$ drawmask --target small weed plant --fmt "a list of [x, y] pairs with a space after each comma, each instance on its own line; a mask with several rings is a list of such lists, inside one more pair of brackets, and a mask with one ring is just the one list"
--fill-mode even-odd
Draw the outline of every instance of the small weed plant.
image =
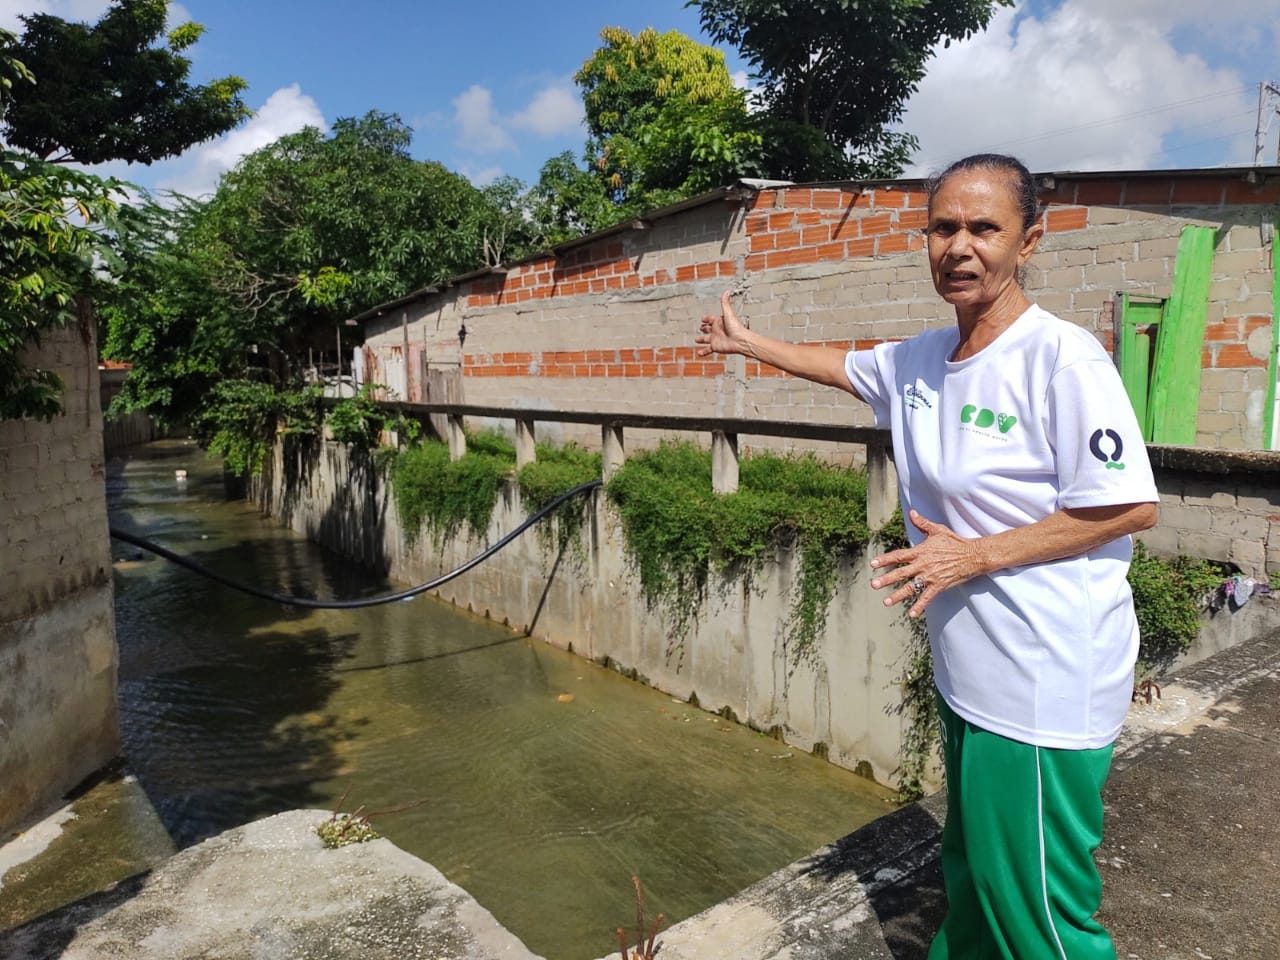
[[336, 849], [350, 844], [363, 843], [382, 837], [365, 817], [358, 813], [336, 813], [328, 819], [321, 822], [315, 829], [325, 848]]
[[658, 914], [651, 927], [646, 928], [644, 912], [644, 900], [641, 886], [638, 876], [632, 876], [632, 881], [636, 903], [636, 925], [634, 946], [628, 950], [626, 933], [622, 927], [616, 928], [620, 947], [621, 960], [655, 960], [661, 945], [656, 939], [664, 921], [663, 913]]
[[325, 421], [334, 440], [349, 445], [358, 450], [369, 451], [378, 447], [380, 436], [384, 430], [395, 431], [401, 443], [410, 445], [420, 436], [421, 426], [418, 421], [393, 412], [374, 396], [388, 389], [376, 384], [364, 384], [354, 396], [341, 399], [331, 407]]

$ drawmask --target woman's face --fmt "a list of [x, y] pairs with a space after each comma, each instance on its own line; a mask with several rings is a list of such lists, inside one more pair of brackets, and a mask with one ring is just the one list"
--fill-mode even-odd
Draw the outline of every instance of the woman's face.
[[938, 295], [961, 311], [980, 310], [1017, 291], [1017, 272], [1034, 250], [1044, 229], [1037, 223], [1024, 232], [1012, 176], [1001, 170], [976, 169], [956, 172], [946, 179], [929, 204], [928, 248], [932, 277]]

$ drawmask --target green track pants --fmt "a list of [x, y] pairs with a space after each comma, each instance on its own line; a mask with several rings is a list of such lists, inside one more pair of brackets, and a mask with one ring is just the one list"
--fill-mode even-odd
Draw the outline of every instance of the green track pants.
[[928, 960], [1115, 960], [1116, 953], [1108, 932], [1092, 917], [1101, 902], [1101, 882], [1092, 855], [1102, 839], [1103, 813], [1101, 791], [1110, 767], [1112, 748], [1073, 750], [1042, 748], [1001, 737], [961, 719], [938, 698], [948, 795], [948, 812], [940, 846], [949, 910], [928, 954]]

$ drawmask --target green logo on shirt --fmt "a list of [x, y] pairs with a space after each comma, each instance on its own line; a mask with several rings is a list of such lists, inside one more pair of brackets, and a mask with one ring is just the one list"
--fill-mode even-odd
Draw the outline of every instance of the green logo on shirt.
[[980, 428], [986, 429], [995, 425], [1001, 434], [1006, 434], [1017, 424], [1018, 420], [1016, 416], [1002, 413], [998, 414], [987, 408], [980, 408], [971, 404], [966, 404], [961, 410], [961, 422], [967, 424], [971, 423]]

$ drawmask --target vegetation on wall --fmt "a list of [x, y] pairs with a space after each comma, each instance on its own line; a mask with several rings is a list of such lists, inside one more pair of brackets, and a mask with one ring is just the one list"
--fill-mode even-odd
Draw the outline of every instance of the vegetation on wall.
[[299, 391], [281, 390], [270, 383], [235, 379], [213, 385], [211, 402], [191, 422], [194, 434], [207, 449], [223, 458], [226, 469], [236, 475], [259, 475], [278, 434], [317, 436], [323, 417], [320, 388], [314, 387]]
[[437, 546], [464, 530], [471, 536], [484, 537], [499, 493], [501, 480], [510, 474], [515, 461], [514, 446], [499, 434], [477, 434], [469, 437], [467, 454], [456, 461], [450, 459], [448, 444], [435, 438], [401, 451], [391, 464], [392, 491], [403, 530], [412, 541], [426, 529], [430, 531]]
[[1150, 673], [1169, 664], [1190, 646], [1199, 633], [1202, 615], [1211, 597], [1228, 575], [1221, 566], [1207, 561], [1182, 556], [1169, 560], [1153, 556], [1139, 541], [1135, 546], [1128, 576], [1140, 630], [1139, 673]]
[[[904, 719], [898, 778], [899, 801], [907, 802], [923, 797], [929, 769], [940, 760], [940, 732], [930, 643], [924, 618], [907, 616], [904, 608], [900, 619], [908, 633], [909, 639], [899, 680], [901, 696], [898, 712]], [[909, 544], [904, 520], [900, 506], [891, 518], [877, 533], [877, 539], [885, 552], [906, 548]]]
[[[571, 443], [563, 446], [537, 444], [535, 461], [524, 466], [517, 475], [523, 504], [530, 515], [542, 509], [558, 496], [602, 475], [602, 456]], [[578, 559], [585, 557], [580, 534], [587, 520], [589, 501], [588, 497], [578, 497], [558, 507], [553, 522], [540, 524], [534, 533], [548, 552], [568, 549]]]
[[412, 444], [420, 436], [421, 424], [416, 420], [391, 411], [377, 399], [377, 394], [386, 390], [384, 386], [376, 384], [363, 384], [355, 395], [337, 400], [330, 408], [324, 421], [332, 440], [347, 444], [355, 449], [367, 452], [377, 448], [383, 431], [394, 431], [401, 444]]
[[688, 442], [666, 442], [656, 450], [629, 458], [606, 488], [618, 509], [626, 536], [627, 550], [637, 572], [643, 596], [666, 612], [676, 640], [685, 634], [706, 601], [709, 571], [713, 568], [731, 575], [748, 575], [780, 547], [794, 545], [800, 554], [797, 588], [787, 623], [787, 643], [793, 658], [808, 656], [823, 631], [840, 561], [857, 555], [867, 543], [865, 473], [826, 464], [809, 455], [783, 457], [767, 454], [743, 458], [740, 467], [740, 487], [737, 493], [720, 496], [712, 493], [710, 453]]
[[[390, 466], [393, 496], [403, 529], [412, 540], [429, 530], [436, 545], [464, 531], [472, 537], [484, 538], [504, 480], [515, 477], [526, 509], [532, 514], [561, 494], [600, 475], [600, 456], [573, 445], [558, 447], [539, 443], [536, 461], [515, 472], [515, 449], [510, 439], [495, 431], [484, 431], [468, 435], [466, 455], [455, 461], [451, 460], [447, 444], [434, 438], [399, 451]], [[569, 539], [581, 528], [585, 503], [567, 504], [558, 513], [561, 540]]]

